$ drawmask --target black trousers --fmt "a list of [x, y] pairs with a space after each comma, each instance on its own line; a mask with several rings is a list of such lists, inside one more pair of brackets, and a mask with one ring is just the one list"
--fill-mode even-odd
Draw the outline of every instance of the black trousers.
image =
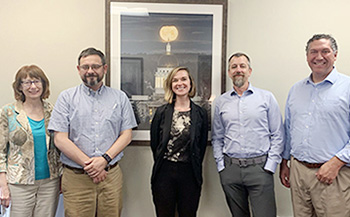
[[152, 185], [153, 203], [154, 201], [157, 217], [175, 217], [175, 210], [176, 208], [180, 217], [196, 217], [196, 213], [198, 208], [201, 188], [196, 181], [194, 176], [192, 167], [190, 163], [173, 162], [166, 160], [164, 160], [163, 164], [157, 176]]

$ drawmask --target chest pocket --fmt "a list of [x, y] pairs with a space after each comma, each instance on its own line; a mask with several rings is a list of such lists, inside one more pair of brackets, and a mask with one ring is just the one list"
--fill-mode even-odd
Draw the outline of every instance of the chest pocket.
[[120, 104], [113, 104], [115, 105], [111, 108], [105, 108], [106, 119], [107, 123], [113, 127], [114, 128], [119, 127], [120, 129], [123, 118], [122, 113], [122, 109]]

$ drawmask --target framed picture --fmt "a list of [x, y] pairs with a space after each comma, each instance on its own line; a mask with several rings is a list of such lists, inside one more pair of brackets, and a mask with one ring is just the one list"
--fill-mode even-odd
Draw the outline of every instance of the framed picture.
[[135, 57], [121, 57], [121, 73], [121, 85], [121, 89], [127, 94], [129, 98], [136, 95], [144, 95], [143, 86], [144, 77], [143, 76], [143, 58]]
[[133, 132], [133, 144], [140, 145], [148, 145], [150, 138], [150, 124], [157, 107], [165, 103], [163, 83], [169, 72], [177, 66], [187, 67], [194, 78], [197, 89], [197, 94], [192, 100], [208, 110], [210, 120], [213, 113], [211, 107], [214, 99], [225, 91], [226, 73], [226, 44], [227, 0], [106, 0], [106, 53], [109, 69], [106, 78], [106, 84], [114, 88], [123, 90], [128, 96], [132, 104], [139, 125]]

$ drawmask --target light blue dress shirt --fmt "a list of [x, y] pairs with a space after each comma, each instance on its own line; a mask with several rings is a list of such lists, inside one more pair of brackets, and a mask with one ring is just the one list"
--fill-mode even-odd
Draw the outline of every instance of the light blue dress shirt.
[[315, 84], [309, 77], [295, 84], [290, 91], [287, 100], [285, 114], [286, 144], [285, 150], [283, 153], [283, 158], [289, 160], [291, 155], [301, 161], [305, 161], [311, 163], [321, 163], [326, 162], [335, 156], [346, 163], [350, 164], [350, 147], [349, 143], [350, 129], [350, 77], [337, 72], [335, 67], [330, 74], [322, 82]]
[[[132, 107], [125, 93], [121, 91], [107, 87], [103, 85], [98, 91], [94, 91], [83, 84], [66, 90], [61, 93], [58, 98], [52, 113], [48, 129], [52, 131], [63, 132], [68, 132], [70, 140], [82, 151], [89, 157], [96, 157], [100, 156], [108, 150], [117, 139], [122, 131], [133, 128], [137, 126]], [[75, 168], [81, 168], [81, 166], [61, 153], [61, 159], [62, 163]], [[122, 158], [123, 151], [110, 162], [110, 166], [114, 164]]]
[[274, 173], [277, 166], [281, 161], [281, 155], [284, 145], [284, 130], [282, 116], [277, 101], [271, 92], [253, 87], [250, 83], [248, 88], [240, 97], [234, 89], [223, 94], [216, 101], [212, 132], [212, 141], [214, 156], [216, 160], [218, 172], [224, 169], [224, 154], [233, 158], [249, 158], [269, 155], [264, 168]]

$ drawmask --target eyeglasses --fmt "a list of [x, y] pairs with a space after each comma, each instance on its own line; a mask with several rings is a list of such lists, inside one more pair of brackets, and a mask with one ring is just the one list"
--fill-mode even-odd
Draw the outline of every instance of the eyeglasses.
[[90, 68], [95, 71], [102, 67], [104, 65], [92, 64], [91, 66], [89, 65], [83, 65], [79, 66], [80, 69], [86, 71], [88, 71]]
[[28, 88], [33, 84], [37, 87], [41, 87], [42, 85], [42, 81], [40, 80], [25, 80], [27, 81], [22, 81], [21, 83], [24, 88]]

